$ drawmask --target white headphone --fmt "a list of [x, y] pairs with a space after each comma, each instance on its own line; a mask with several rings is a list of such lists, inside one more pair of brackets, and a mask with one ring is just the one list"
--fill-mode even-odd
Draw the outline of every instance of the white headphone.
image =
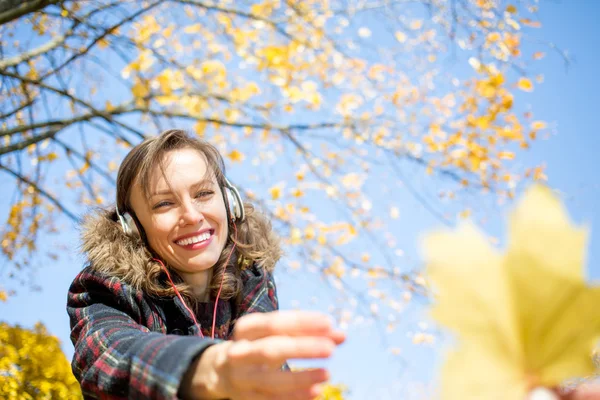
[[[234, 223], [239, 220], [241, 223], [245, 218], [245, 211], [242, 199], [238, 190], [224, 177], [225, 185], [222, 189], [228, 214], [232, 223]], [[116, 212], [120, 223], [125, 234], [135, 236], [141, 236], [136, 222], [132, 216], [127, 212], [121, 214], [119, 211], [118, 206], [116, 206]]]

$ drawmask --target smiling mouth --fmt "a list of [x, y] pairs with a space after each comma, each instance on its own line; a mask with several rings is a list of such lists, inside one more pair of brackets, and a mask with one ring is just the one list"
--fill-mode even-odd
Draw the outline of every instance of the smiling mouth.
[[183, 246], [187, 246], [203, 242], [209, 239], [214, 234], [214, 230], [204, 231], [206, 232], [194, 236], [179, 240], [175, 242], [178, 245]]

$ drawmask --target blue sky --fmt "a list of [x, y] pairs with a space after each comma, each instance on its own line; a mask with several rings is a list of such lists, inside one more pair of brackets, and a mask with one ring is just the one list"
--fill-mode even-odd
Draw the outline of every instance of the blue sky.
[[[549, 50], [537, 68], [544, 74], [546, 80], [531, 93], [521, 93], [517, 100], [530, 105], [537, 119], [547, 121], [555, 133], [550, 139], [539, 141], [531, 150], [520, 155], [520, 159], [525, 165], [546, 162], [550, 185], [561, 192], [574, 219], [591, 227], [588, 268], [592, 279], [600, 279], [600, 180], [597, 175], [600, 171], [600, 136], [597, 131], [598, 127], [600, 82], [597, 73], [600, 56], [600, 28], [596, 25], [600, 14], [600, 3], [592, 0], [566, 1], [542, 1], [540, 14], [543, 27], [534, 35], [569, 52], [572, 60], [567, 69], [558, 55]], [[432, 347], [407, 345], [406, 332], [400, 331], [382, 338], [379, 326], [367, 323], [348, 330], [348, 342], [338, 350], [333, 359], [325, 363], [331, 370], [334, 382], [345, 383], [351, 390], [350, 399], [378, 398], [383, 399], [401, 398], [408, 385], [428, 384], [435, 372], [436, 353]], [[83, 259], [75, 254], [73, 248], [67, 249], [59, 265], [39, 269], [36, 279], [45, 289], [41, 292], [21, 291], [7, 303], [0, 303], [0, 320], [31, 326], [37, 321], [44, 322], [51, 332], [59, 337], [68, 356], [72, 354], [67, 316], [64, 310], [68, 285], [83, 263]], [[287, 271], [278, 275], [279, 293], [282, 309], [298, 307], [327, 310], [331, 294], [318, 275], [303, 271], [297, 272]], [[438, 222], [407, 195], [399, 194], [401, 213], [399, 224], [403, 225], [398, 240], [403, 243], [407, 256], [416, 259], [419, 233], [438, 226]], [[43, 245], [49, 249], [59, 242], [77, 243], [77, 232], [71, 228]], [[502, 236], [502, 218], [495, 214], [485, 229], [496, 236]], [[419, 309], [414, 309], [406, 318], [416, 321], [423, 319]], [[390, 346], [401, 347], [401, 357], [393, 356], [386, 349]]]

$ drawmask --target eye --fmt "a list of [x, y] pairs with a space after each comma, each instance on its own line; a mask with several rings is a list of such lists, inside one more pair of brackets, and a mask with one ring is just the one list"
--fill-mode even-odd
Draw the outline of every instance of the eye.
[[206, 198], [214, 194], [214, 191], [210, 190], [202, 190], [204, 191], [200, 191], [196, 194], [196, 198]]
[[165, 207], [170, 205], [173, 203], [166, 201], [162, 201], [154, 205], [152, 209], [155, 210], [159, 208]]

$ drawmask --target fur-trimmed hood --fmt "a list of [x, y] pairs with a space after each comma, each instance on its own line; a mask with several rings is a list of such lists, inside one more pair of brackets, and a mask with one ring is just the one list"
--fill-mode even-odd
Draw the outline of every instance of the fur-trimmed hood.
[[86, 256], [90, 266], [94, 270], [110, 276], [118, 277], [134, 287], [140, 288], [143, 280], [146, 276], [146, 270], [153, 257], [151, 253], [140, 238], [130, 236], [125, 233], [117, 219], [116, 212], [102, 209], [96, 209], [85, 216], [81, 225], [81, 250]]
[[[114, 276], [139, 289], [144, 289], [148, 279], [156, 279], [161, 272], [153, 258], [153, 254], [139, 237], [133, 237], [125, 233], [117, 219], [115, 210], [97, 209], [84, 216], [81, 226], [81, 250], [87, 258], [89, 265], [93, 270], [110, 276]], [[267, 244], [260, 243], [253, 245], [262, 250], [263, 256], [258, 259], [245, 261], [239, 266], [243, 269], [250, 264], [261, 273], [272, 272], [281, 255], [279, 241], [274, 233], [270, 231], [269, 237], [260, 239]], [[250, 217], [253, 224], [269, 224], [265, 217], [258, 214], [250, 205]]]

